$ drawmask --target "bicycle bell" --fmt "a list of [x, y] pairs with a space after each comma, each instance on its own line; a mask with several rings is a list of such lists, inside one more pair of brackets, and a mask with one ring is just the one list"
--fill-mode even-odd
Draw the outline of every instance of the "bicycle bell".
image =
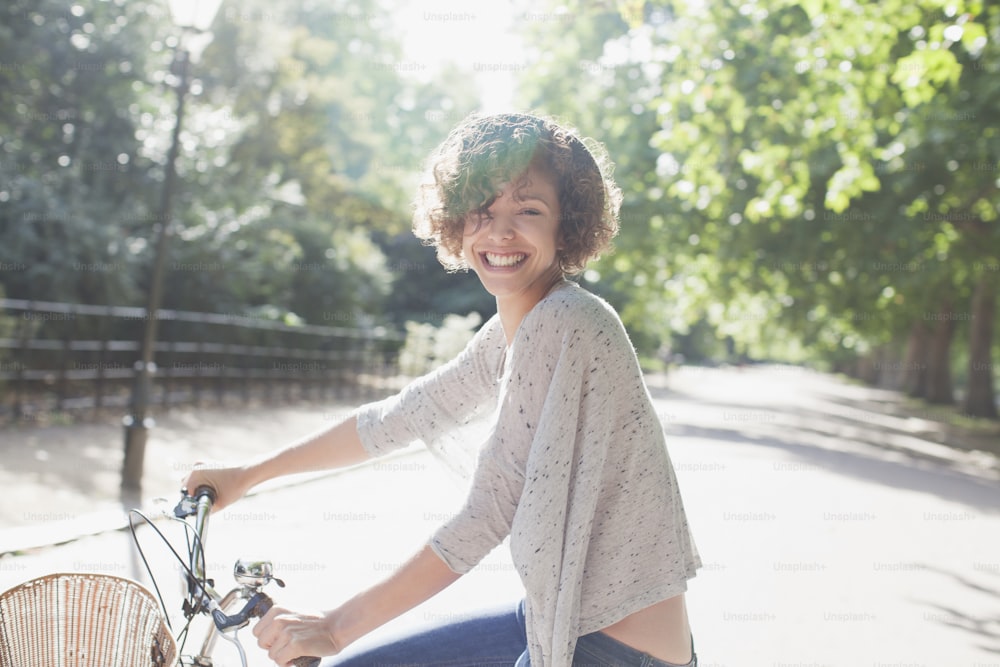
[[281, 581], [276, 579], [272, 574], [273, 570], [272, 563], [265, 560], [259, 561], [238, 559], [234, 566], [234, 579], [242, 585], [256, 587], [262, 586], [273, 580], [281, 586], [285, 585]]

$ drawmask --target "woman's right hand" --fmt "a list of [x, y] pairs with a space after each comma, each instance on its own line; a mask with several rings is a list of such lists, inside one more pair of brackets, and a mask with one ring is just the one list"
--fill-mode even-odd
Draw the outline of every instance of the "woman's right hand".
[[242, 498], [253, 484], [250, 478], [248, 469], [244, 466], [231, 466], [198, 462], [185, 481], [183, 487], [187, 493], [192, 493], [201, 486], [208, 486], [215, 490], [216, 497], [213, 507], [213, 511], [220, 510]]

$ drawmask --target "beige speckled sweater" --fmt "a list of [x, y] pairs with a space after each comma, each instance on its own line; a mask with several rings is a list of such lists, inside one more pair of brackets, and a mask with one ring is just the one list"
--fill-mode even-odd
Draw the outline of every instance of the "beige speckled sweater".
[[432, 535], [431, 547], [455, 572], [466, 573], [509, 535], [512, 558], [526, 590], [526, 617], [531, 664], [535, 667], [570, 667], [577, 638], [608, 626], [645, 607], [684, 592], [701, 563], [690, 532], [662, 430], [643, 379], [633, 347], [613, 308], [574, 283], [566, 282], [554, 289], [525, 316], [508, 350], [498, 317], [487, 322], [458, 357], [433, 373], [416, 380], [397, 396], [358, 409], [358, 432], [367, 451], [375, 457], [422, 439], [435, 452], [454, 459], [467, 428], [481, 422], [488, 426], [464, 507]]

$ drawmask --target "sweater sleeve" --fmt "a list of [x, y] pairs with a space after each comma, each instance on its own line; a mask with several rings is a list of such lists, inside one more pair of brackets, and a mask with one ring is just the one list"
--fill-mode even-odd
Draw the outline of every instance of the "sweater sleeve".
[[[527, 317], [511, 350], [510, 369], [503, 385], [495, 427], [480, 454], [471, 488], [465, 503], [460, 512], [439, 528], [431, 539], [431, 546], [453, 571], [463, 573], [470, 570], [509, 535], [514, 518], [522, 502], [532, 503], [523, 495], [537, 492], [539, 485], [548, 485], [547, 480], [535, 479], [526, 487], [525, 481], [530, 459], [544, 449], [560, 446], [556, 441], [539, 442], [538, 425], [543, 418], [560, 422], [556, 429], [563, 429], [572, 444], [576, 432], [581, 388], [588, 368], [584, 331], [574, 327], [559, 316], [557, 304], [543, 304]], [[566, 477], [571, 470], [544, 470], [541, 474]], [[543, 458], [552, 458], [550, 454], [542, 453]]]
[[386, 399], [364, 405], [355, 411], [358, 433], [365, 450], [374, 458], [402, 448], [418, 440], [428, 443], [437, 439], [445, 432], [465, 425], [495, 406], [498, 369], [503, 348], [502, 332], [498, 318], [494, 317], [485, 324], [458, 356], [433, 372], [414, 380], [399, 393]]

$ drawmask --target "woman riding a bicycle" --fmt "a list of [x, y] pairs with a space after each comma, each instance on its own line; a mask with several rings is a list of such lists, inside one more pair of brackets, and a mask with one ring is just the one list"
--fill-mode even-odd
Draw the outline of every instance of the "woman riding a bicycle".
[[[282, 475], [350, 465], [420, 441], [452, 461], [472, 451], [475, 462], [468, 498], [457, 514], [438, 528], [421, 550], [381, 582], [321, 615], [272, 608], [253, 631], [274, 662], [285, 665], [298, 655], [332, 656], [323, 665], [506, 665], [548, 667], [591, 665], [697, 665], [683, 594], [700, 564], [662, 432], [633, 348], [617, 314], [608, 304], [567, 279], [608, 248], [617, 228], [621, 195], [596, 143], [589, 149], [573, 131], [545, 118], [521, 114], [474, 115], [462, 122], [431, 157], [427, 179], [418, 191], [414, 233], [436, 247], [439, 259], [450, 270], [471, 269], [496, 300], [497, 310], [458, 357], [388, 399], [362, 406], [341, 423], [256, 461], [226, 468], [196, 469], [185, 482], [190, 489], [207, 483], [218, 491], [217, 510], [237, 500], [256, 484]], [[516, 608], [481, 613], [459, 623], [446, 623], [360, 651], [349, 648], [356, 640], [448, 587], [509, 536], [512, 557], [526, 592]], [[490, 429], [478, 450], [461, 441], [468, 426], [482, 423]]]

